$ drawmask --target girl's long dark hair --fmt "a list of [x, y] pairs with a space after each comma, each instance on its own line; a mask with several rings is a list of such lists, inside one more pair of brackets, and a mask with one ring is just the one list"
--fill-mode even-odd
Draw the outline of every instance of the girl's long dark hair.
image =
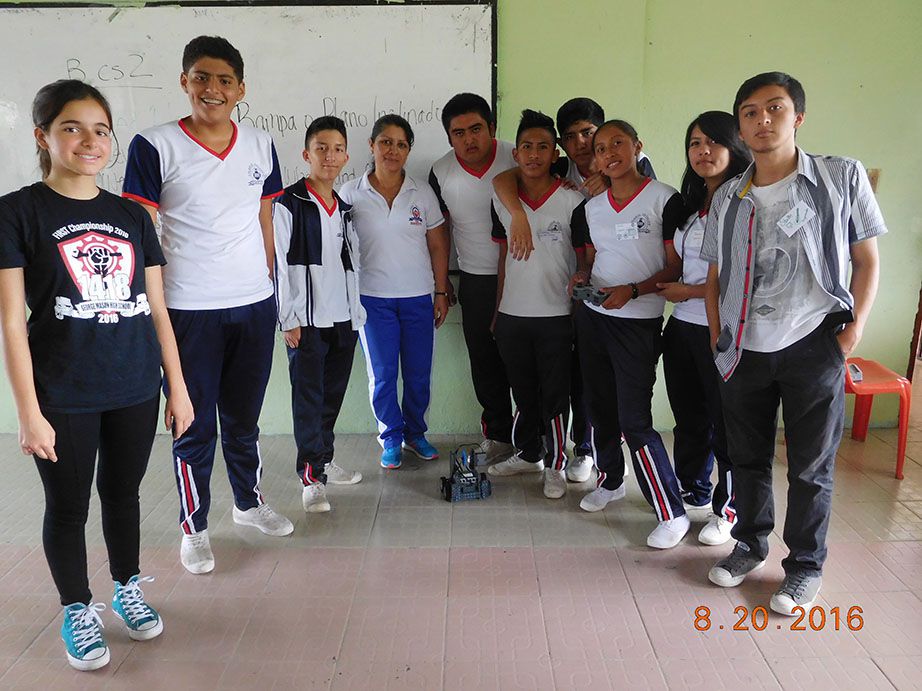
[[713, 141], [729, 149], [730, 161], [723, 180], [728, 180], [743, 172], [751, 164], [751, 154], [740, 137], [736, 120], [730, 113], [719, 111], [707, 111], [697, 116], [688, 126], [685, 137], [685, 146], [686, 168], [681, 185], [681, 193], [686, 209], [687, 215], [704, 210], [707, 202], [707, 187], [704, 179], [693, 170], [689, 160], [688, 150], [692, 132], [696, 126]]
[[[47, 132], [53, 121], [71, 101], [79, 101], [87, 99], [93, 99], [100, 105], [106, 114], [111, 131], [112, 125], [112, 117], [110, 105], [105, 97], [98, 89], [82, 81], [73, 79], [62, 79], [46, 85], [39, 90], [32, 103], [32, 117], [34, 126]], [[37, 152], [43, 179], [47, 177], [51, 170], [51, 160], [48, 152], [37, 145]]]

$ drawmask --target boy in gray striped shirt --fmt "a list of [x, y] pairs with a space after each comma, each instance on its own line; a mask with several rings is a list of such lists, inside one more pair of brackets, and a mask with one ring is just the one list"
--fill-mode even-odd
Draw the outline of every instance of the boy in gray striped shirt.
[[768, 551], [768, 536], [774, 526], [772, 467], [779, 402], [783, 404], [788, 466], [788, 505], [783, 538], [791, 553], [782, 562], [786, 576], [769, 604], [774, 611], [792, 616], [795, 607], [809, 608], [819, 592], [831, 506], [834, 460], [842, 433], [844, 413], [844, 360], [859, 341], [877, 290], [879, 267], [876, 237], [887, 230], [863, 166], [853, 159], [807, 154], [796, 146], [795, 135], [805, 118], [805, 95], [800, 82], [785, 73], [771, 72], [751, 77], [737, 91], [734, 108], [743, 140], [753, 153], [753, 164], [746, 172], [721, 186], [714, 195], [700, 256], [710, 262], [706, 301], [716, 365], [723, 382], [722, 395], [738, 516], [732, 535], [738, 541], [732, 553], [712, 567], [708, 578], [717, 585], [731, 588], [764, 564]]

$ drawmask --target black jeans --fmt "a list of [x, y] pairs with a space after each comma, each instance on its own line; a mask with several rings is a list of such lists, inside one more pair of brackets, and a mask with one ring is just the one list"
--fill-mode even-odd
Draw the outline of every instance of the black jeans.
[[482, 408], [481, 424], [485, 438], [507, 443], [511, 442], [512, 424], [512, 408], [510, 388], [504, 364], [490, 328], [496, 308], [497, 284], [497, 275], [476, 275], [461, 271], [458, 296], [462, 311], [462, 327], [470, 361], [472, 380], [476, 397]]
[[772, 469], [779, 402], [783, 408], [788, 468], [788, 502], [783, 538], [790, 551], [782, 563], [787, 573], [798, 570], [820, 573], [827, 554], [826, 537], [831, 511], [834, 463], [843, 428], [844, 412], [844, 358], [833, 330], [826, 326], [821, 326], [799, 341], [777, 352], [763, 353], [745, 350], [735, 372], [722, 388], [729, 453], [733, 461], [733, 477], [738, 520], [732, 531], [733, 538], [745, 543], [762, 559], [768, 555], [768, 536], [774, 526], [774, 507], [772, 489]]
[[55, 430], [56, 462], [34, 457], [44, 487], [45, 509], [43, 528], [43, 546], [53, 579], [58, 589], [63, 606], [79, 602], [89, 604], [91, 597], [88, 580], [85, 529], [98, 450], [98, 472], [96, 484], [101, 506], [102, 525], [111, 575], [114, 581], [124, 583], [139, 572], [140, 513], [139, 504], [139, 486], [146, 471], [158, 419], [159, 395], [141, 404], [111, 411], [79, 414], [45, 412], [44, 416]]

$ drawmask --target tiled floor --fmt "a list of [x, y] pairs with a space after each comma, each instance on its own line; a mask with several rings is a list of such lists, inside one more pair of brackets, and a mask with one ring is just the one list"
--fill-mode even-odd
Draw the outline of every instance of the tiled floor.
[[[271, 538], [232, 524], [228, 484], [220, 472], [215, 474], [211, 534], [218, 568], [209, 576], [191, 576], [179, 566], [175, 500], [166, 439], [159, 439], [142, 490], [142, 569], [157, 579], [144, 590], [165, 618], [165, 634], [150, 642], [132, 643], [109, 610], [103, 613], [113, 661], [97, 673], [77, 673], [66, 666], [59, 638], [60, 612], [40, 545], [42, 494], [32, 462], [13, 453], [15, 439], [2, 437], [4, 477], [0, 515], [0, 688], [233, 689], [562, 689], [751, 688], [920, 689], [922, 674], [922, 384], [917, 389], [905, 481], [894, 480], [896, 430], [874, 430], [865, 443], [843, 440], [836, 475], [834, 512], [821, 603], [828, 621], [791, 632], [792, 620], [770, 615], [762, 631], [761, 611], [780, 578], [784, 549], [778, 525], [768, 566], [732, 591], [709, 585], [706, 570], [729, 549], [700, 547], [694, 537], [705, 515], [694, 515], [695, 529], [676, 549], [659, 553], [642, 546], [654, 520], [631, 477], [627, 499], [595, 515], [579, 511], [577, 502], [589, 486], [573, 487], [562, 501], [545, 500], [536, 478], [497, 480], [490, 500], [451, 505], [438, 498], [438, 480], [448, 463], [405, 460], [402, 470], [384, 473], [377, 465], [377, 445], [368, 437], [344, 437], [337, 443], [340, 463], [363, 470], [366, 479], [359, 486], [330, 488], [332, 513], [305, 516], [292, 472], [293, 444], [291, 437], [264, 437], [265, 493], [273, 504], [297, 522], [293, 537]], [[92, 583], [97, 599], [108, 601], [111, 590], [95, 500], [88, 532]], [[849, 631], [847, 613], [860, 606], [863, 628]], [[710, 630], [695, 630], [695, 615], [710, 608]], [[776, 488], [784, 488], [784, 447], [779, 445]], [[434, 438], [444, 454], [464, 439]], [[733, 630], [743, 607], [750, 630]], [[840, 627], [835, 631], [832, 608], [840, 608]]]

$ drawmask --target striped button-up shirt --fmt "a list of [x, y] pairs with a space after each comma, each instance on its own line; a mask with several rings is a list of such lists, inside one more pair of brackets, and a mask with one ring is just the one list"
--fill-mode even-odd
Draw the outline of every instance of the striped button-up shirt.
[[[848, 289], [849, 245], [886, 233], [886, 226], [863, 166], [855, 159], [807, 154], [798, 148], [797, 176], [790, 187], [789, 198], [792, 210], [802, 202], [813, 214], [797, 231], [818, 284], [841, 305], [842, 311], [850, 314], [855, 302]], [[720, 290], [719, 309], [721, 330], [714, 362], [723, 379], [730, 378], [746, 346], [746, 325], [752, 291], [755, 255], [756, 208], [750, 190], [755, 169], [753, 164], [745, 172], [722, 185], [713, 196], [700, 257], [718, 265]]]

